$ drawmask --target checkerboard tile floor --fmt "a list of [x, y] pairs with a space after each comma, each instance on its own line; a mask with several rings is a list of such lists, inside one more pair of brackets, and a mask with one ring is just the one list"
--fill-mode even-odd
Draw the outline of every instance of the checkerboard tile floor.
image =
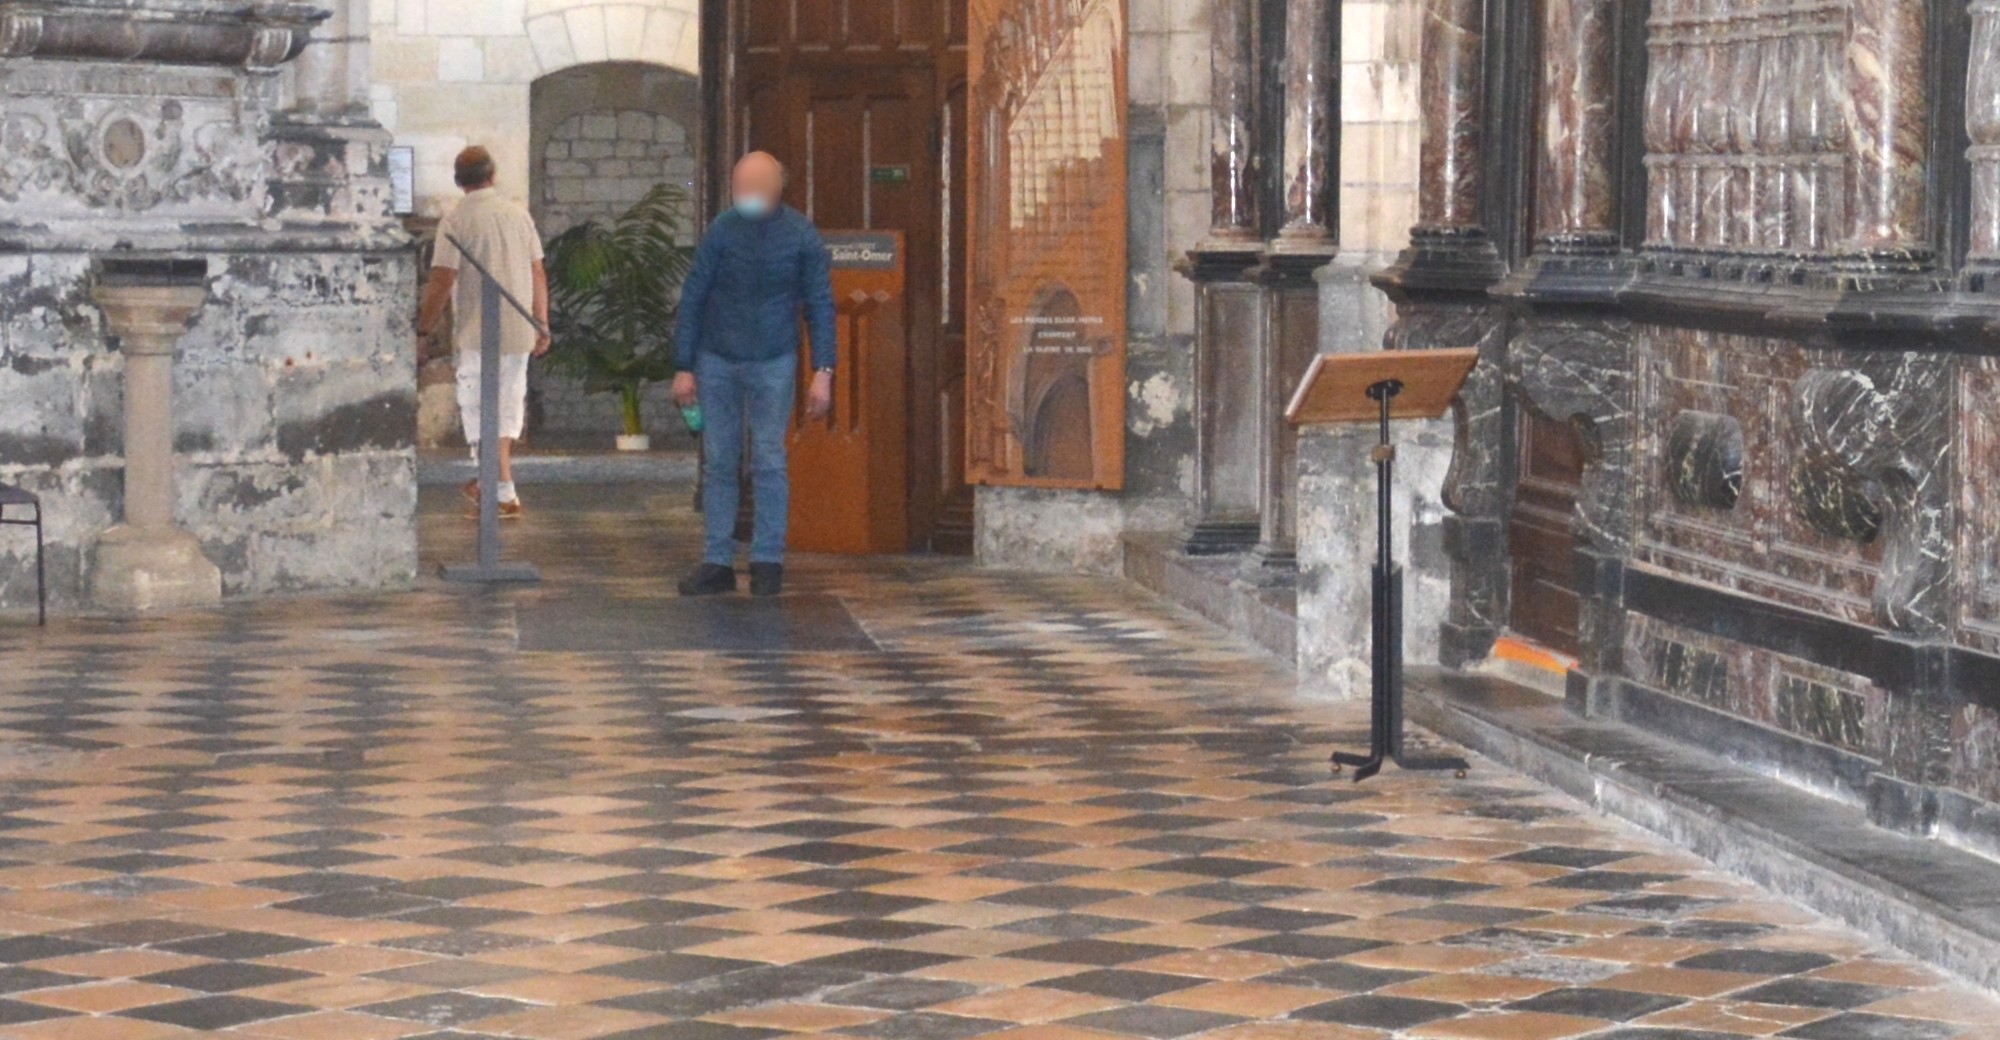
[[[814, 1036], [878, 1040], [1355, 1039], [1676, 1040], [1772, 1035], [1818, 1040], [1936, 1040], [1999, 1036], [2000, 1005], [1483, 761], [1468, 779], [1393, 774], [1359, 787], [1328, 774], [1326, 750], [1361, 739], [1362, 709], [1309, 703], [1275, 667], [1109, 581], [983, 573], [949, 560], [803, 561], [791, 577], [801, 596], [833, 597], [874, 644], [842, 652], [788, 650], [781, 623], [766, 651], [681, 646], [675, 631], [627, 652], [521, 651], [520, 617], [568, 616], [576, 626], [660, 602], [693, 526], [677, 495], [574, 505], [547, 491], [511, 534], [549, 578], [538, 588], [481, 594], [427, 584], [411, 594], [273, 602], [141, 623], [70, 621], [43, 631], [0, 625], [0, 1039], [150, 1040], [208, 1033], [271, 1040], [601, 1040], [734, 1040]], [[427, 556], [466, 555], [464, 522], [442, 501], [425, 522]]]

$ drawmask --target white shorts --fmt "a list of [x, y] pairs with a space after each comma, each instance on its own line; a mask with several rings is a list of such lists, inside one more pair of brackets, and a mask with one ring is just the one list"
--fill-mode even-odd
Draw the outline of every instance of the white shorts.
[[[523, 431], [525, 404], [527, 392], [530, 354], [502, 354], [501, 359], [499, 398], [499, 434], [502, 439], [519, 439]], [[456, 391], [467, 443], [475, 445], [479, 442], [481, 427], [481, 358], [477, 353], [461, 352], [456, 357]]]

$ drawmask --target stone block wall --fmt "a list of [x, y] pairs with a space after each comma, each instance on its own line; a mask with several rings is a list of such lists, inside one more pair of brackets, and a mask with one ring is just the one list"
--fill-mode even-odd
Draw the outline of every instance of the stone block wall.
[[370, 11], [374, 64], [373, 109], [376, 118], [416, 152], [418, 209], [422, 215], [438, 216], [458, 194], [450, 179], [450, 159], [467, 144], [479, 143], [494, 151], [501, 188], [526, 199], [535, 154], [529, 131], [531, 85], [539, 78], [576, 66], [612, 62], [634, 62], [695, 75], [699, 67], [700, 33], [696, 0], [375, 0]]
[[[545, 238], [552, 238], [583, 221], [615, 219], [661, 182], [677, 183], [692, 193], [699, 163], [697, 144], [682, 116], [621, 107], [606, 107], [571, 114], [547, 132], [547, 143], [542, 147], [534, 204], [536, 220]], [[545, 435], [589, 439], [606, 444], [621, 428], [615, 396], [583, 394], [580, 385], [536, 365], [531, 376], [531, 398], [535, 432]], [[666, 438], [685, 429], [666, 385], [651, 386], [642, 405], [646, 430]], [[698, 224], [691, 205], [686, 217], [691, 237]]]
[[[392, 252], [276, 251], [206, 255], [213, 278], [212, 295], [183, 341], [175, 366], [177, 522], [196, 534], [223, 575], [226, 596], [393, 586], [415, 577], [414, 385], [411, 358], [414, 270], [407, 253]], [[65, 611], [81, 606], [94, 540], [120, 517], [122, 506], [122, 360], [88, 294], [93, 258], [85, 253], [0, 256], [0, 421], [0, 479], [44, 496], [51, 607]], [[33, 546], [25, 531], [0, 533], [0, 610], [33, 604]]]

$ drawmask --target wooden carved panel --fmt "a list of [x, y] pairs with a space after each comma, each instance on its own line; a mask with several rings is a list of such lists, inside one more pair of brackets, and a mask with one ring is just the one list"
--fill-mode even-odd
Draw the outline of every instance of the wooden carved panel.
[[968, 473], [975, 482], [994, 485], [1118, 489], [1123, 477], [1126, 266], [1126, 30], [1124, 0], [970, 0], [970, 77], [968, 186], [972, 209], [969, 222]]

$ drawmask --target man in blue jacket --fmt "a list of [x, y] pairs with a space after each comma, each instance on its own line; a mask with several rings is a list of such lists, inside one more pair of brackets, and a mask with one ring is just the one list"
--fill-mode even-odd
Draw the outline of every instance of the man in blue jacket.
[[736, 591], [735, 532], [743, 447], [749, 440], [754, 501], [753, 535], [749, 553], [750, 593], [769, 597], [780, 592], [789, 507], [786, 438], [796, 400], [800, 317], [803, 312], [810, 339], [813, 374], [807, 412], [816, 419], [829, 411], [837, 334], [828, 257], [818, 233], [807, 216], [781, 203], [785, 171], [772, 155], [756, 151], [739, 160], [732, 173], [732, 207], [713, 222], [700, 244], [679, 305], [674, 395], [683, 408], [699, 402], [705, 426], [702, 501], [706, 534], [703, 562], [678, 586], [681, 595], [712, 595]]

